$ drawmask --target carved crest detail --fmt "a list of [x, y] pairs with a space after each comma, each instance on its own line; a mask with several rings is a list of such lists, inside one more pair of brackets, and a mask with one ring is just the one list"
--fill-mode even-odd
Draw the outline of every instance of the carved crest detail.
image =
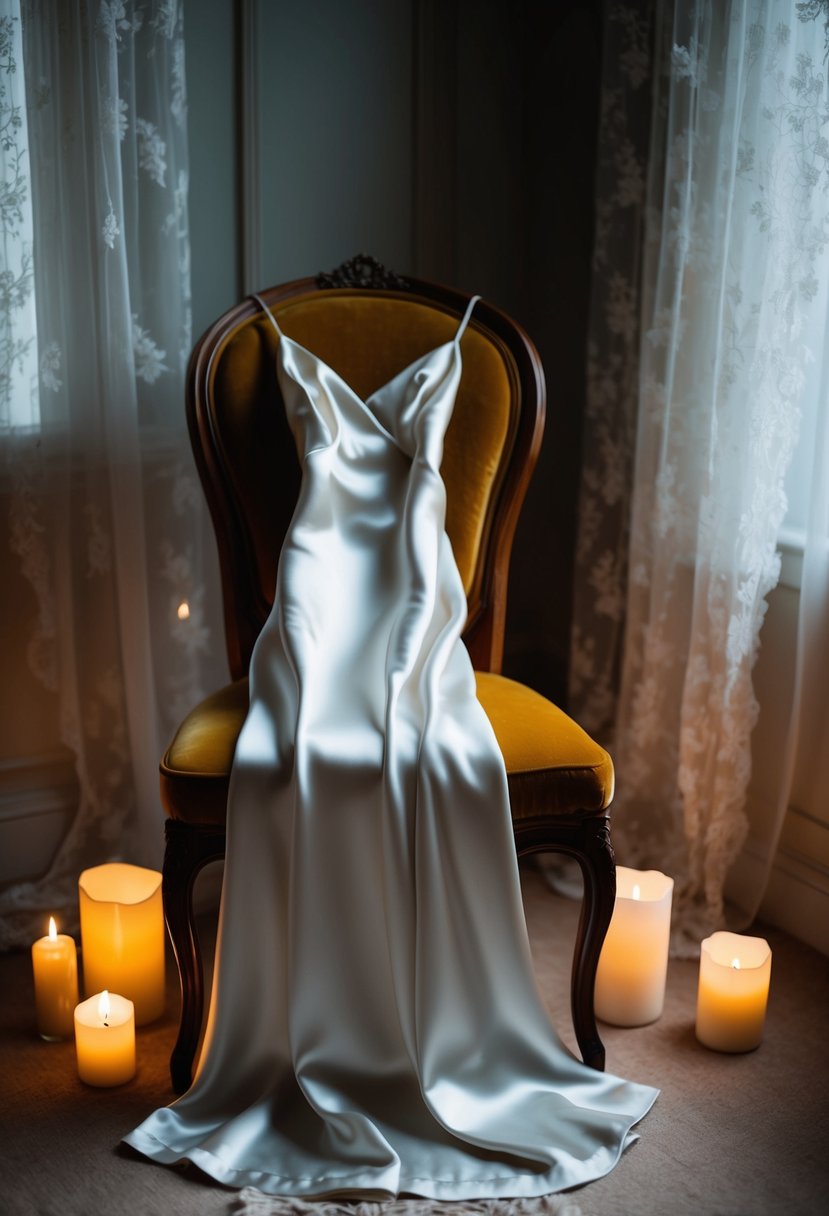
[[321, 272], [315, 277], [318, 288], [333, 288], [356, 287], [366, 289], [391, 289], [406, 290], [411, 285], [405, 279], [385, 267], [370, 255], [359, 253], [329, 273]]

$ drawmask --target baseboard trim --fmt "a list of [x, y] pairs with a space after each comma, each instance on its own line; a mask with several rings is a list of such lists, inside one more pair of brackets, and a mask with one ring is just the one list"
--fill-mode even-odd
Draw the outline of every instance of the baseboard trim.
[[[779, 848], [774, 860], [758, 915], [763, 920], [782, 929], [824, 954], [829, 956], [829, 874], [822, 864], [783, 846]], [[766, 861], [760, 845], [749, 842], [730, 871], [726, 887], [726, 896], [741, 907], [751, 906], [754, 892], [764, 880]]]
[[48, 752], [0, 761], [0, 887], [33, 879], [46, 872], [70, 827], [78, 807], [78, 785], [72, 754], [67, 748]]

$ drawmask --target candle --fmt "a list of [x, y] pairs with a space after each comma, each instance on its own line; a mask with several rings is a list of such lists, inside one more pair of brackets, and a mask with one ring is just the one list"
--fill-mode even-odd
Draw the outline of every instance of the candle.
[[81, 1080], [90, 1085], [108, 1087], [123, 1084], [134, 1076], [136, 1067], [134, 1006], [130, 1000], [105, 990], [80, 1003], [74, 1011], [75, 1038], [78, 1073]]
[[766, 940], [718, 931], [703, 941], [701, 947], [696, 1022], [696, 1034], [699, 1041], [709, 1048], [724, 1052], [745, 1052], [755, 1049], [762, 1041], [771, 970], [771, 951]]
[[656, 1020], [662, 1014], [667, 970], [673, 879], [657, 871], [639, 871], [619, 866], [617, 870], [617, 892], [613, 915], [599, 960], [595, 988], [595, 1010], [598, 1017], [608, 1023], [621, 1026], [641, 1026]]
[[161, 892], [161, 875], [155, 871], [118, 862], [85, 870], [79, 878], [81, 937], [85, 994], [89, 995], [104, 989], [120, 992], [134, 1003], [136, 1024], [143, 1025], [156, 1019], [164, 1011], [165, 991], [164, 925]]
[[74, 939], [70, 936], [57, 933], [54, 917], [50, 917], [48, 936], [41, 938], [32, 945], [32, 960], [34, 980], [37, 1028], [40, 1035], [46, 1040], [53, 1041], [72, 1036], [73, 1031], [73, 1012], [78, 1000], [77, 953]]

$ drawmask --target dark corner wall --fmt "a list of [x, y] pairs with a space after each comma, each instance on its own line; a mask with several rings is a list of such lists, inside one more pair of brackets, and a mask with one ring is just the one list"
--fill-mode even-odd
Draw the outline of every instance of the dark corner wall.
[[185, 7], [190, 146], [190, 201], [194, 336], [250, 289], [332, 268], [357, 252], [369, 252], [396, 271], [432, 278], [485, 295], [523, 324], [539, 348], [548, 381], [548, 419], [542, 454], [517, 533], [512, 564], [505, 670], [560, 701], [565, 700], [592, 239], [593, 171], [598, 120], [602, 0], [201, 0]]

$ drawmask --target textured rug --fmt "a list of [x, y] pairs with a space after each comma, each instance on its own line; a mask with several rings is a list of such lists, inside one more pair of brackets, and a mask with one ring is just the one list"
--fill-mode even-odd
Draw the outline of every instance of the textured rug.
[[268, 1196], [249, 1186], [241, 1191], [232, 1209], [232, 1216], [582, 1216], [581, 1209], [566, 1195], [549, 1195], [531, 1199], [475, 1200], [451, 1202], [417, 1199], [380, 1202], [306, 1202], [300, 1199]]

